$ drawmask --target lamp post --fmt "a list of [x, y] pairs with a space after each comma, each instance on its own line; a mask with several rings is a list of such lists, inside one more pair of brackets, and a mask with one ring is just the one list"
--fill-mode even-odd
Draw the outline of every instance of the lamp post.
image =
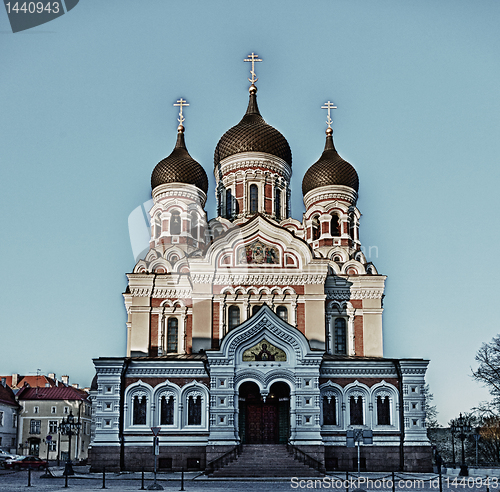
[[71, 459], [71, 439], [73, 435], [78, 435], [80, 430], [81, 425], [80, 422], [76, 422], [71, 409], [70, 412], [65, 420], [64, 417], [59, 426], [59, 432], [63, 435], [67, 435], [69, 439], [68, 459], [65, 466], [64, 475], [74, 475]]
[[454, 421], [452, 425], [452, 433], [456, 432], [461, 441], [462, 455], [462, 463], [461, 463], [459, 476], [468, 476], [468, 468], [465, 462], [465, 455], [464, 442], [467, 436], [472, 430], [470, 425], [466, 421], [460, 412], [459, 418]]
[[478, 441], [479, 441], [481, 437], [479, 432], [479, 428], [477, 428], [475, 434], [474, 432], [473, 437], [475, 441], [476, 460], [476, 466], [478, 466]]
[[454, 439], [455, 441], [455, 437], [454, 422], [451, 427], [452, 446], [452, 452], [453, 468], [457, 467], [456, 466], [455, 448], [455, 444]]

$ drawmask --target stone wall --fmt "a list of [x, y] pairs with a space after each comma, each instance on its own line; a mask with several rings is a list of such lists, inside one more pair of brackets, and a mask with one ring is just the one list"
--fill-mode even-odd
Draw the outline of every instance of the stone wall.
[[[160, 453], [158, 457], [157, 467], [158, 471], [179, 471], [183, 468], [186, 470], [204, 470], [206, 466], [206, 450], [204, 445], [202, 446], [160, 446]], [[153, 471], [154, 467], [154, 456], [152, 446], [125, 446], [124, 470], [129, 471], [141, 471], [143, 467], [145, 471]], [[99, 446], [92, 449], [90, 454], [91, 464], [91, 472], [100, 472], [105, 467], [106, 471], [115, 472], [120, 471], [120, 446], [113, 447]]]
[[[399, 446], [361, 446], [360, 452], [361, 464], [361, 471], [400, 471], [400, 450]], [[325, 446], [325, 466], [328, 471], [357, 471], [357, 448], [348, 448], [344, 446]], [[432, 455], [430, 446], [404, 446], [404, 471], [413, 472], [432, 472]]]

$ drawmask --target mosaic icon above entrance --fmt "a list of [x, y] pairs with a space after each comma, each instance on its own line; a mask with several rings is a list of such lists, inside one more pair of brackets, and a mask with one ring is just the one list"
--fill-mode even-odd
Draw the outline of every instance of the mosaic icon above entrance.
[[255, 240], [250, 244], [240, 248], [237, 255], [239, 264], [280, 264], [280, 257], [278, 248], [268, 245], [259, 240]]
[[269, 343], [266, 339], [262, 339], [259, 343], [244, 352], [242, 358], [243, 361], [286, 361], [286, 353], [282, 350]]

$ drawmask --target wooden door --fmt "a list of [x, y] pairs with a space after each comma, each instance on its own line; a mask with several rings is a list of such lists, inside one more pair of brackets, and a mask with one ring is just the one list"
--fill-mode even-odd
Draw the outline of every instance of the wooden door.
[[262, 404], [248, 404], [246, 410], [246, 443], [251, 444], [258, 444], [262, 443]]
[[278, 410], [276, 405], [267, 403], [262, 405], [262, 444], [272, 444], [277, 443], [277, 430]]

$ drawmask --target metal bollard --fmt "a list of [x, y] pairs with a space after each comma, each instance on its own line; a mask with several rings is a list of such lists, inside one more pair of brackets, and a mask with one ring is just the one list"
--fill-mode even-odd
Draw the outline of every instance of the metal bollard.
[[106, 489], [106, 485], [105, 472], [105, 467], [103, 467], [103, 480], [102, 489]]
[[184, 487], [184, 468], [182, 468], [181, 471], [181, 486], [180, 491], [184, 491], [185, 490]]
[[[65, 475], [65, 483], [64, 488], [68, 488], [68, 473], [63, 474]], [[65, 471], [66, 473], [66, 470]]]
[[487, 485], [486, 492], [490, 492], [489, 485], [489, 478], [490, 477], [486, 476], [486, 483]]
[[395, 492], [395, 473], [396, 472], [392, 471], [392, 492]]
[[27, 486], [30, 487], [31, 487], [31, 466], [29, 466], [28, 469], [28, 482]]
[[346, 479], [345, 484], [346, 482], [346, 489], [345, 487], [346, 492], [350, 491], [349, 490], [349, 473], [350, 472], [346, 471]]
[[141, 489], [139, 490], [145, 490], [144, 483], [144, 467], [142, 467], [142, 474]]

